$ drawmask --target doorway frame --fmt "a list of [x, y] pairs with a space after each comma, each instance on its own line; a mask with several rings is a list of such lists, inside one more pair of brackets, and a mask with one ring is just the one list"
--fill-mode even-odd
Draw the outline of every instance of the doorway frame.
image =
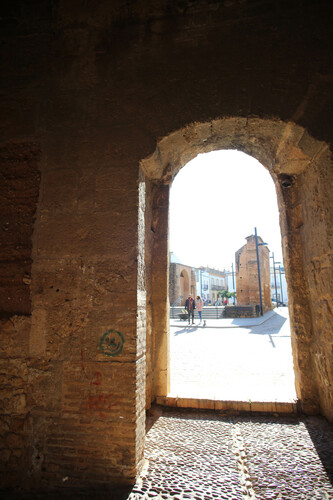
[[[316, 290], [312, 289], [311, 265], [313, 241], [316, 233], [316, 217], [311, 217], [310, 211], [314, 195], [321, 204], [325, 203], [325, 194], [319, 181], [318, 171], [326, 172], [332, 163], [328, 145], [311, 137], [302, 126], [276, 119], [230, 118], [219, 119], [204, 123], [194, 123], [168, 135], [159, 141], [153, 154], [141, 161], [140, 166], [151, 186], [152, 197], [145, 202], [151, 207], [154, 230], [151, 248], [151, 262], [147, 263], [151, 268], [152, 339], [152, 354], [151, 400], [168, 395], [170, 387], [169, 305], [168, 301], [169, 261], [168, 235], [169, 231], [169, 188], [177, 172], [197, 155], [217, 150], [230, 149], [241, 151], [257, 159], [271, 174], [276, 189], [279, 213], [283, 254], [288, 289], [292, 347], [295, 377], [296, 394], [305, 413], [331, 415], [329, 393], [323, 393], [319, 372], [323, 369], [316, 364], [316, 353], [323, 345], [322, 331], [315, 332], [316, 312], [314, 301]], [[307, 177], [314, 171], [314, 186], [307, 192]], [[317, 259], [321, 258], [320, 253], [322, 249], [318, 247]]]

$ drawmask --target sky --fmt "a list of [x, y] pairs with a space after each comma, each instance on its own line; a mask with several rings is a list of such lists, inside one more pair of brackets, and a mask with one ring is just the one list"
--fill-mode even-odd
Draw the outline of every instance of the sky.
[[270, 174], [256, 159], [238, 151], [224, 150], [199, 155], [182, 168], [173, 181], [170, 196], [170, 250], [185, 264], [195, 267], [208, 266], [222, 270], [231, 270], [231, 263], [235, 263], [235, 252], [246, 243], [246, 237], [254, 233], [254, 228], [257, 227], [257, 232], [268, 245], [270, 252], [274, 252], [275, 262], [282, 262], [281, 237], [275, 187]]

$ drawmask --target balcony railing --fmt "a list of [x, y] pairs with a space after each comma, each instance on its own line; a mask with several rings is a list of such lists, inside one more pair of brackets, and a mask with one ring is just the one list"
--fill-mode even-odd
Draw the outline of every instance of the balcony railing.
[[211, 289], [214, 290], [226, 290], [226, 287], [223, 285], [211, 285]]

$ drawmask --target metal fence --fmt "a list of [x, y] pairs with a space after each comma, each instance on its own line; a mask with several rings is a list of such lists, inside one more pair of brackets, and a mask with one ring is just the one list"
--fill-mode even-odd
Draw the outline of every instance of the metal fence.
[[[202, 318], [205, 319], [219, 319], [223, 317], [224, 306], [207, 306], [203, 308], [202, 314]], [[183, 310], [185, 310], [184, 307], [178, 307], [180, 306], [176, 307], [170, 307], [170, 318], [173, 319], [179, 319], [178, 315], [182, 313]], [[198, 312], [195, 310], [194, 318], [199, 318]]]

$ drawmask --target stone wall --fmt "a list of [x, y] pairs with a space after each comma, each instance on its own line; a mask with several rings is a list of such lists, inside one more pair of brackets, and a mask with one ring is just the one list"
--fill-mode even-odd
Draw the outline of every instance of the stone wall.
[[194, 298], [196, 294], [196, 284], [195, 275], [192, 267], [181, 264], [175, 263], [170, 263], [169, 291], [169, 301], [171, 306], [176, 300], [178, 305], [184, 305], [187, 298], [190, 293]]
[[17, 471], [21, 469], [26, 459], [25, 455], [29, 444], [29, 438], [27, 434], [29, 403], [31, 392], [31, 381], [29, 375], [34, 363], [29, 358], [29, 337], [31, 326], [31, 303], [30, 288], [32, 276], [32, 236], [39, 194], [40, 176], [39, 168], [40, 148], [37, 143], [24, 141], [20, 142], [9, 142], [0, 148], [0, 186], [1, 220], [0, 271], [1, 278], [0, 289], [0, 454], [0, 474], [5, 473], [6, 480], [10, 482], [16, 479]]
[[30, 142], [9, 142], [0, 148], [0, 171], [1, 229], [3, 237], [0, 249], [0, 273], [1, 277], [0, 290], [0, 306], [1, 316], [29, 315], [31, 311], [30, 291], [29, 286], [31, 282], [31, 265], [32, 235], [39, 193], [40, 175], [39, 169], [40, 151], [38, 144]]
[[[1, 181], [1, 383], [1, 486], [68, 488], [131, 482], [140, 466], [144, 441], [145, 407], [158, 395], [167, 395], [169, 381], [168, 338], [168, 212], [169, 186], [178, 170], [197, 154], [223, 148], [243, 150], [257, 158], [271, 173], [277, 187], [293, 333], [293, 347], [298, 396], [305, 411], [322, 413], [332, 420], [332, 344], [328, 327], [331, 323], [332, 253], [331, 116], [331, 1], [312, 2], [264, 0], [220, 2], [151, 0], [137, 1], [63, 2], [4, 0], [1, 15]], [[291, 179], [291, 188], [282, 187], [284, 176]]]
[[224, 309], [223, 313], [223, 317], [228, 318], [252, 318], [256, 317], [260, 315], [260, 309], [258, 305], [247, 306], [245, 305], [243, 306], [238, 305], [234, 306], [226, 306]]
[[[331, 154], [326, 147], [318, 147], [314, 159], [306, 170], [293, 178], [293, 185], [287, 189], [278, 189], [278, 202], [283, 208], [280, 213], [282, 241], [285, 258], [286, 275], [292, 275], [292, 279], [288, 280], [288, 305], [291, 312], [292, 340], [296, 387], [298, 395], [309, 412], [317, 410], [319, 404], [324, 414], [332, 419], [332, 401], [331, 397], [332, 377], [332, 357], [328, 352], [332, 346], [330, 329], [332, 320], [331, 310], [328, 304], [332, 298], [332, 239], [329, 219], [332, 213], [332, 202], [329, 198], [333, 183]], [[313, 394], [316, 398], [310, 398], [308, 394]]]
[[[33, 252], [32, 309], [32, 325], [29, 344], [29, 420], [31, 428], [27, 457], [30, 464], [29, 472], [34, 481], [57, 485], [61, 484], [63, 478], [68, 476], [71, 486], [79, 485], [84, 474], [86, 483], [104, 482], [107, 477], [119, 477], [124, 482], [131, 481], [135, 476], [137, 459], [142, 457], [142, 438], [144, 434], [145, 386], [145, 309], [144, 246], [138, 251], [138, 244], [145, 233], [144, 204], [145, 194], [137, 181], [138, 171], [134, 168], [125, 170], [114, 186], [118, 168], [110, 161], [105, 168], [100, 161], [94, 176], [90, 170], [88, 156], [82, 167], [77, 162], [63, 170], [55, 168], [49, 151], [49, 162], [43, 173], [38, 222], [35, 232], [37, 244]], [[122, 206], [121, 199], [126, 195], [126, 204]], [[136, 449], [139, 434], [138, 456]]]
[[[333, 218], [332, 214], [333, 198], [331, 190], [333, 183], [333, 170], [329, 152], [324, 151], [320, 168], [317, 161], [302, 175], [300, 180], [302, 188], [309, 200], [314, 200], [306, 207], [302, 206], [302, 215], [304, 222], [304, 226], [311, 227], [311, 232], [301, 230], [306, 275], [308, 276], [308, 283], [311, 317], [315, 324], [312, 334], [313, 338], [312, 352], [313, 368], [319, 390], [318, 396], [322, 410], [327, 416], [332, 414], [332, 400], [330, 393], [333, 383], [333, 368], [332, 351], [333, 347], [332, 330], [332, 302], [333, 278], [332, 274], [333, 262], [333, 250], [330, 243], [332, 231], [331, 224]], [[326, 243], [324, 234], [328, 235]], [[330, 198], [331, 204], [326, 203]]]

